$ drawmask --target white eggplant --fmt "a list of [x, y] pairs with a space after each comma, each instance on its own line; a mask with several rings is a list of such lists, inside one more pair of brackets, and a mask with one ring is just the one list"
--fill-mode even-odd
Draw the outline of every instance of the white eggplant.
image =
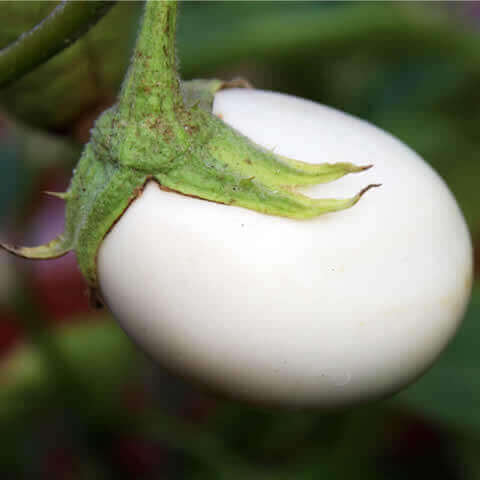
[[430, 366], [457, 330], [469, 298], [472, 280], [472, 246], [463, 215], [443, 180], [415, 153], [392, 136], [366, 122], [330, 108], [292, 96], [256, 90], [232, 89], [216, 93], [213, 110], [217, 116], [259, 145], [280, 155], [309, 162], [353, 162], [358, 165], [375, 165], [373, 169], [332, 182], [302, 189], [313, 197], [349, 197], [371, 182], [383, 184], [349, 209], [305, 220], [277, 217], [162, 190], [152, 180], [114, 226], [100, 246], [97, 261], [99, 286], [103, 297], [119, 322], [144, 350], [167, 367], [228, 394], [255, 402], [292, 406], [336, 407], [376, 398], [395, 392], [417, 378]]

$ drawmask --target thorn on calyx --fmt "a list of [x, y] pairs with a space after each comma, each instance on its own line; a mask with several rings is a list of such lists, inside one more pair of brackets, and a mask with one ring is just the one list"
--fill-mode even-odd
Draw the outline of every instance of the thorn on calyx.
[[68, 192], [60, 192], [44, 191], [43, 193], [49, 196], [58, 198], [62, 200], [66, 200], [68, 197]]
[[373, 188], [381, 187], [383, 185], [381, 184], [370, 184], [361, 190], [358, 195], [360, 197], [364, 195], [367, 191]]

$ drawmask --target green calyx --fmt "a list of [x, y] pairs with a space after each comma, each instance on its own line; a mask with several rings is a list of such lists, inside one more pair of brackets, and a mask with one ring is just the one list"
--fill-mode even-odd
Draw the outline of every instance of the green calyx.
[[81, 157], [67, 192], [59, 195], [66, 201], [66, 231], [49, 244], [31, 248], [1, 245], [15, 254], [29, 258], [56, 258], [74, 249], [81, 269], [91, 287], [97, 288], [96, 259], [99, 248], [105, 236], [140, 193], [149, 180], [155, 181], [164, 189], [210, 201], [248, 208], [265, 214], [304, 219], [352, 207], [372, 184], [350, 199], [313, 199], [295, 191], [295, 187], [333, 181], [349, 173], [360, 172], [370, 167], [343, 163], [314, 165], [277, 155], [258, 146], [210, 113], [215, 93], [222, 88], [249, 87], [243, 81], [197, 80], [181, 84], [176, 74], [174, 50], [176, 3], [169, 1], [148, 1], [134, 56], [117, 104], [99, 117]]

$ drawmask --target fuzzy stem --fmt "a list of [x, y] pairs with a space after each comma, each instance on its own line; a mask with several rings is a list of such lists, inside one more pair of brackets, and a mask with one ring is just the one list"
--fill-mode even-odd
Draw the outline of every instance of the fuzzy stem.
[[17, 80], [69, 46], [85, 33], [103, 17], [117, 1], [79, 1], [65, 0], [56, 7], [43, 21], [28, 32], [23, 33], [15, 42], [0, 51], [0, 87], [4, 87]]
[[176, 69], [175, 42], [177, 7], [177, 0], [147, 0], [143, 18], [131, 64], [126, 76], [119, 99], [118, 111], [122, 117], [139, 120], [147, 115], [167, 115], [178, 109], [182, 104], [179, 80]]

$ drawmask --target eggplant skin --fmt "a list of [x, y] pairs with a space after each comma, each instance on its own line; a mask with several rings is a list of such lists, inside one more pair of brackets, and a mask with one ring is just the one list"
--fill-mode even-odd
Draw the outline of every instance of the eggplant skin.
[[212, 112], [254, 142], [279, 154], [314, 163], [328, 161], [374, 164], [371, 169], [328, 183], [307, 187], [305, 194], [318, 198], [347, 197], [367, 183], [381, 182], [383, 187], [374, 189], [352, 208], [306, 220], [278, 217], [236, 206], [219, 204], [160, 189], [156, 182], [149, 183], [105, 237], [98, 253], [98, 277], [102, 297], [122, 327], [149, 356], [163, 365], [222, 393], [256, 403], [292, 407], [336, 408], [385, 397], [413, 382], [430, 367], [460, 326], [471, 291], [473, 266], [472, 245], [466, 224], [455, 199], [439, 175], [412, 150], [386, 132], [338, 110], [295, 97], [264, 91], [231, 89], [216, 93]]

